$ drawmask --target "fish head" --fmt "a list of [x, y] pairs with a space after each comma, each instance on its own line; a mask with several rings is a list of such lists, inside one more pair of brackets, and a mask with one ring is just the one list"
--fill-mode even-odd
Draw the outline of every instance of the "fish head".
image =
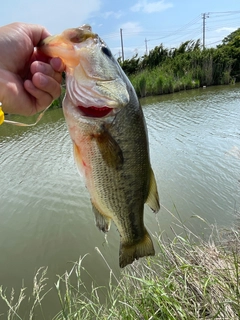
[[66, 66], [67, 104], [78, 109], [82, 116], [95, 117], [104, 117], [117, 112], [128, 104], [130, 99], [128, 90], [129, 86], [129, 82], [115, 58], [106, 44], [97, 34], [93, 33], [90, 25], [84, 25], [78, 28], [67, 29], [61, 34], [48, 37], [41, 42], [39, 49], [41, 52], [51, 57], [60, 57]]

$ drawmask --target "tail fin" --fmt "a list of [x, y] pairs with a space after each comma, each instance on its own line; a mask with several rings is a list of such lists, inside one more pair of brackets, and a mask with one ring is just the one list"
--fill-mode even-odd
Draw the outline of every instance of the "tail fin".
[[123, 268], [127, 265], [132, 263], [135, 259], [137, 260], [142, 257], [147, 256], [154, 256], [155, 252], [152, 240], [149, 234], [145, 228], [145, 233], [142, 239], [138, 242], [131, 245], [122, 243], [123, 242], [120, 243], [119, 264], [121, 268]]

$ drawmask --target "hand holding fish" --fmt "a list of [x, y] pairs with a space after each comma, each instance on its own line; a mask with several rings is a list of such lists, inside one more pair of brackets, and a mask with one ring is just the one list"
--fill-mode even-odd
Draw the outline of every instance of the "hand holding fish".
[[5, 113], [20, 114], [28, 116], [41, 111], [51, 104], [51, 102], [59, 96], [61, 92], [62, 71], [64, 71], [65, 66], [60, 58], [49, 58], [36, 50], [36, 46], [49, 35], [48, 31], [43, 27], [39, 25], [20, 23], [13, 23], [0, 28], [0, 100]]

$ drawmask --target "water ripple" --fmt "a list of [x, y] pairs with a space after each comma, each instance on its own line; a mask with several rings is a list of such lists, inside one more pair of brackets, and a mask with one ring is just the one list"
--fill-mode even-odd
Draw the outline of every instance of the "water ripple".
[[[119, 237], [114, 226], [109, 233], [109, 245], [104, 244], [104, 238], [94, 225], [94, 219], [88, 194], [83, 181], [77, 172], [72, 153], [72, 145], [61, 110], [55, 110], [47, 113], [39, 125], [33, 128], [17, 128], [5, 125], [0, 127], [1, 198], [0, 215], [0, 283], [9, 287], [15, 287], [24, 277], [26, 286], [31, 286], [34, 271], [44, 265], [49, 265], [49, 277], [53, 284], [56, 274], [62, 274], [67, 267], [66, 261], [76, 261], [82, 254], [91, 253], [87, 266], [89, 273], [104, 281], [104, 273], [106, 269], [94, 252], [95, 246], [101, 246], [107, 260], [115, 272], [118, 272], [118, 253]], [[190, 222], [199, 234], [204, 231], [205, 225], [198, 220], [192, 220], [192, 216], [198, 215], [211, 223], [217, 223], [224, 226], [229, 226], [234, 222], [233, 213], [239, 209], [240, 201], [240, 135], [239, 118], [240, 110], [239, 97], [240, 85], [194, 90], [172, 95], [142, 99], [142, 104], [149, 132], [151, 160], [159, 188], [159, 192], [163, 206], [179, 215], [184, 223]], [[150, 232], [158, 231], [155, 215], [146, 207], [145, 221]], [[162, 230], [169, 230], [169, 226], [173, 219], [163, 208], [158, 216]], [[26, 121], [17, 117], [16, 121]]]

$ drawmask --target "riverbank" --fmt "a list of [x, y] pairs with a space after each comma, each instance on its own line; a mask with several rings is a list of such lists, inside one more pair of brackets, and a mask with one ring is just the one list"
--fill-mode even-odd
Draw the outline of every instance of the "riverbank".
[[[135, 89], [136, 93], [139, 98], [143, 98], [149, 96], [167, 95], [170, 94], [186, 90], [196, 89], [201, 87], [205, 88], [207, 86], [202, 84], [199, 79], [195, 79], [192, 73], [187, 73], [181, 77], [176, 77], [172, 71], [168, 71], [161, 67], [157, 67], [153, 69], [147, 69], [137, 73], [128, 76], [130, 81]], [[65, 93], [65, 86], [64, 86], [60, 97], [52, 102], [51, 109], [55, 109], [61, 107]], [[235, 79], [230, 77], [230, 75], [226, 73], [222, 80], [218, 85], [235, 85]], [[208, 87], [213, 86], [218, 86], [215, 84], [209, 84]]]
[[[142, 98], [148, 96], [152, 96], [163, 95], [177, 92], [185, 90], [196, 89], [201, 87], [200, 80], [194, 80], [190, 73], [180, 78], [176, 78], [173, 74], [169, 73], [168, 74], [160, 68], [156, 68], [152, 70], [145, 70], [135, 75], [130, 75], [129, 78], [134, 87], [135, 90], [139, 98]], [[235, 84], [235, 79], [226, 78], [220, 85], [224, 84], [225, 85], [231, 85]]]
[[[147, 70], [135, 75], [129, 76], [129, 79], [135, 89], [136, 93], [139, 98], [144, 98], [150, 96], [155, 97], [153, 96], [166, 95], [182, 91], [200, 88], [200, 80], [192, 80], [191, 76], [187, 75], [180, 79], [175, 79], [172, 75], [167, 75], [159, 70], [155, 69], [153, 70]], [[65, 88], [63, 88], [61, 96], [57, 99], [52, 102], [51, 109], [62, 108], [62, 104], [65, 93]], [[221, 84], [218, 86], [227, 85], [234, 85], [235, 83], [234, 79], [230, 79], [225, 83]], [[203, 88], [207, 88], [204, 85]]]
[[[152, 258], [142, 259], [124, 270], [120, 279], [116, 277], [98, 248], [96, 248], [109, 269], [109, 286], [104, 288], [93, 285], [89, 293], [82, 278], [84, 273], [88, 273], [84, 266], [86, 257], [79, 259], [70, 271], [66, 273], [57, 281], [55, 291], [59, 298], [61, 309], [52, 320], [72, 319], [76, 320], [85, 319], [166, 319], [239, 319], [240, 313], [240, 245], [239, 228], [221, 232], [213, 227], [211, 236], [206, 242], [194, 235], [186, 226], [182, 226], [182, 235], [176, 235], [172, 241], [163, 234], [158, 234], [156, 238], [159, 249], [158, 255]], [[19, 295], [19, 301], [15, 301], [14, 292], [7, 295], [2, 287], [0, 287], [0, 297], [9, 307], [8, 319], [12, 320], [19, 319], [49, 319], [47, 310], [43, 308], [42, 304], [48, 293], [45, 289], [47, 282], [47, 269], [40, 269], [34, 279], [33, 297], [26, 297], [23, 289]], [[28, 299], [32, 304], [29, 314], [22, 318], [18, 312], [21, 308], [21, 304], [24, 299]]]
[[118, 60], [121, 66], [132, 82], [139, 97], [144, 97], [148, 95], [156, 95], [176, 92], [182, 90], [215, 85], [232, 84], [240, 81], [239, 46], [239, 40], [240, 29], [237, 29], [222, 40], [222, 43], [215, 48], [201, 48], [200, 40], [196, 41], [190, 40], [180, 44], [179, 47], [170, 49], [165, 47], [161, 44], [152, 49], [148, 54], [141, 57], [136, 55], [130, 59], [124, 61]]
[[[240, 313], [240, 297], [239, 292], [240, 242], [238, 231], [232, 231], [224, 235], [222, 240], [219, 232], [213, 230], [214, 235], [207, 241], [203, 241], [191, 233], [187, 228], [183, 227], [183, 235], [178, 235], [171, 241], [162, 234], [156, 237], [160, 252], [156, 257], [144, 260], [129, 267], [124, 273], [116, 288], [110, 284], [106, 296], [106, 303], [102, 303], [100, 299], [102, 288], [93, 287], [90, 299], [78, 290], [72, 288], [70, 284], [71, 275], [60, 279], [66, 286], [65, 293], [61, 296], [63, 311], [57, 316], [56, 320], [64, 319], [64, 314], [68, 315], [69, 319], [154, 319], [164, 319], [168, 320], [183, 319], [239, 319]], [[78, 288], [85, 287], [80, 278], [81, 264], [85, 262], [80, 260], [74, 268], [78, 275]], [[114, 276], [110, 269], [110, 277]]]
[[[213, 48], [202, 48], [200, 40], [195, 41], [191, 40], [186, 41], [175, 48], [168, 49], [161, 44], [152, 49], [148, 54], [141, 57], [136, 55], [130, 59], [122, 61], [120, 57], [118, 61], [124, 71], [132, 83], [137, 93], [138, 97], [142, 97], [165, 94], [206, 86], [233, 84], [240, 81], [240, 60], [239, 43], [240, 27], [223, 39], [221, 44]], [[52, 103], [52, 107], [61, 106], [62, 100], [62, 95], [59, 99]]]
[[[109, 232], [106, 245], [104, 235], [96, 229], [89, 199], [84, 183], [77, 173], [72, 156], [72, 147], [61, 108], [46, 113], [39, 124], [32, 128], [0, 125], [1, 161], [3, 169], [1, 176], [1, 196], [0, 255], [1, 275], [0, 282], [9, 300], [11, 295], [11, 288], [15, 289], [14, 305], [17, 304], [20, 289], [23, 285], [28, 288], [23, 292], [26, 296], [17, 312], [24, 319], [30, 319], [27, 309], [37, 297], [35, 289], [35, 296], [31, 295], [34, 275], [40, 266], [48, 266], [44, 290], [52, 289], [35, 308], [35, 320], [52, 320], [57, 313], [63, 318], [57, 292], [54, 284], [67, 269], [70, 275], [69, 281], [77, 290], [72, 292], [71, 297], [78, 296], [79, 306], [89, 313], [91, 305], [87, 305], [86, 298], [96, 302], [92, 307], [114, 318], [114, 313], [121, 312], [122, 301], [132, 305], [144, 312], [139, 301], [133, 301], [130, 295], [123, 297], [126, 293], [120, 291], [115, 296], [112, 290], [116, 288], [113, 274], [120, 280], [127, 272], [126, 282], [130, 281], [131, 275], [139, 278], [138, 285], [143, 281], [140, 275], [134, 274], [134, 269], [124, 270], [121, 278], [118, 263], [119, 235], [114, 227]], [[165, 208], [175, 213], [197, 236], [206, 238], [205, 244], [211, 248], [210, 225], [216, 224], [227, 229], [238, 224], [233, 215], [239, 210], [240, 199], [239, 190], [239, 114], [240, 110], [239, 99], [240, 83], [233, 86], [217, 86], [204, 89], [188, 90], [173, 94], [141, 99], [149, 134], [151, 159], [159, 189], [162, 205], [160, 213], [155, 216], [147, 206], [144, 214], [146, 226], [153, 234], [159, 234], [158, 219], [162, 229], [167, 250], [180, 250], [174, 243], [172, 228], [178, 236], [175, 241], [180, 241], [181, 237], [195, 249], [199, 245], [198, 238], [192, 235], [190, 239], [176, 221]], [[156, 264], [158, 270], [166, 271], [165, 276], [159, 275], [159, 291], [163, 282], [162, 296], [169, 300], [175, 291], [170, 288], [172, 284], [171, 272], [176, 276], [178, 269], [171, 263], [165, 253], [149, 260], [142, 259], [135, 265], [136, 273], [141, 267], [141, 263], [145, 261], [146, 279]], [[76, 267], [80, 270], [79, 292], [75, 277], [76, 269], [71, 270], [74, 261], [88, 254]], [[111, 268], [111, 288], [109, 288], [109, 268], [95, 249], [97, 245]], [[0, 313], [3, 319], [7, 319], [6, 303], [0, 298]], [[213, 242], [222, 255], [221, 245], [215, 232]], [[198, 272], [199, 268], [190, 261], [188, 271]], [[63, 295], [67, 288], [62, 281], [59, 286]], [[186, 264], [184, 259], [181, 250], [183, 262], [178, 268], [183, 272]], [[16, 116], [13, 120], [23, 122], [25, 118]], [[98, 292], [100, 303], [94, 297], [94, 292]], [[145, 286], [149, 293], [154, 284], [150, 283], [149, 288]], [[156, 314], [145, 318], [157, 319]], [[29, 123], [34, 122], [34, 117], [29, 119]], [[92, 281], [96, 290], [92, 292]], [[109, 311], [109, 305], [112, 306], [113, 312]], [[140, 297], [147, 294], [143, 290]], [[143, 304], [150, 308], [144, 299]], [[39, 283], [39, 276], [34, 283]], [[178, 216], [173, 208], [177, 208]], [[166, 239], [167, 234], [172, 240]], [[132, 295], [136, 293], [133, 287]], [[235, 277], [235, 290], [237, 286]], [[184, 306], [185, 313], [188, 308]], [[163, 305], [161, 301], [159, 308]]]

